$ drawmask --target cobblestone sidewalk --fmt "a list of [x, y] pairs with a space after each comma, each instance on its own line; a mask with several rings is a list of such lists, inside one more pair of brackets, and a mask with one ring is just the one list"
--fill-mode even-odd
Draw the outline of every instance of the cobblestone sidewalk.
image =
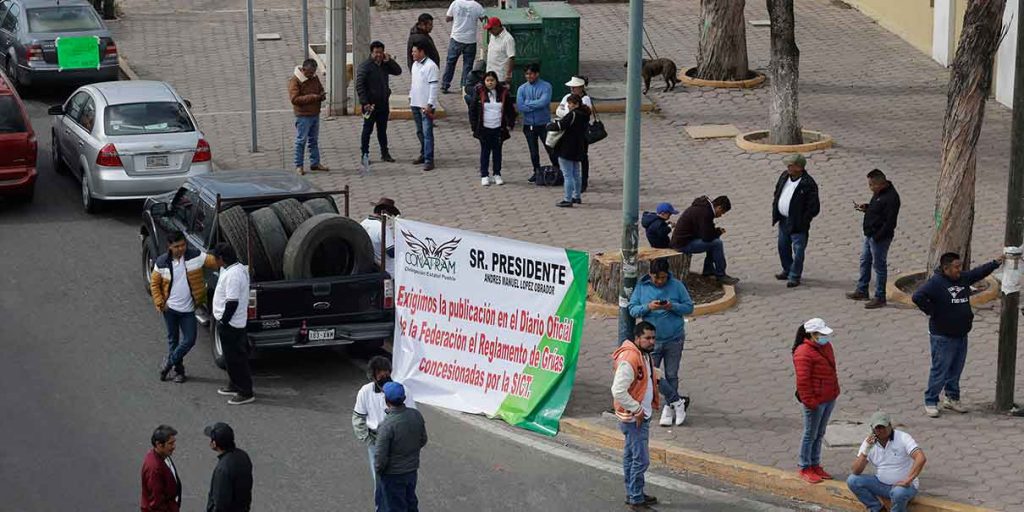
[[[667, 199], [683, 207], [700, 194], [729, 194], [734, 210], [722, 219], [731, 274], [741, 278], [739, 305], [730, 311], [690, 321], [681, 376], [683, 391], [694, 399], [685, 428], [655, 430], [654, 437], [695, 449], [795, 471], [801, 428], [800, 405], [794, 402], [790, 347], [796, 327], [808, 317], [822, 316], [836, 329], [835, 346], [843, 391], [833, 421], [862, 421], [878, 407], [894, 413], [928, 453], [929, 462], [921, 479], [923, 493], [1004, 510], [1022, 510], [1024, 422], [985, 412], [994, 395], [998, 304], [979, 309], [962, 386], [971, 414], [926, 418], [922, 406], [929, 359], [925, 317], [916, 311], [893, 307], [869, 312], [842, 297], [855, 281], [860, 244], [859, 217], [849, 203], [868, 199], [864, 175], [875, 166], [887, 172], [904, 199], [900, 222], [890, 253], [890, 274], [924, 269], [937, 172], [947, 71], [856, 11], [826, 0], [808, 0], [796, 3], [797, 35], [801, 51], [801, 118], [805, 127], [834, 135], [837, 147], [810, 156], [808, 168], [821, 187], [822, 211], [811, 232], [803, 287], [789, 290], [771, 276], [778, 271], [774, 232], [769, 219], [772, 187], [782, 167], [779, 156], [743, 153], [731, 140], [693, 141], [683, 131], [684, 125], [733, 123], [744, 131], [764, 128], [767, 116], [766, 90], [724, 91], [678, 87], [674, 93], [651, 92], [661, 111], [644, 117], [641, 200], [645, 208]], [[541, 243], [596, 251], [616, 248], [619, 240], [624, 117], [603, 115], [610, 137], [591, 149], [591, 187], [581, 208], [555, 209], [561, 189], [540, 189], [527, 185], [529, 162], [524, 139], [518, 134], [505, 145], [505, 187], [480, 188], [476, 166], [478, 155], [460, 96], [448, 95], [442, 98], [451, 115], [436, 128], [438, 170], [426, 174], [410, 164], [418, 150], [412, 122], [393, 121], [389, 133], [396, 164], [375, 164], [369, 177], [357, 175], [359, 118], [339, 118], [323, 122], [321, 146], [331, 174], [312, 176], [322, 187], [353, 186], [354, 216], [380, 195], [392, 196], [410, 218]], [[280, 32], [281, 41], [257, 42], [260, 153], [249, 154], [244, 2], [240, 0], [124, 0], [125, 18], [112, 24], [120, 48], [140, 77], [168, 80], [192, 102], [220, 165], [227, 168], [289, 168], [293, 127], [284, 83], [301, 57], [299, 7], [257, 0], [256, 32]], [[1011, 113], [991, 101], [979, 149], [975, 241], [976, 259], [996, 256], [1002, 240]], [[581, 69], [595, 80], [624, 80], [627, 6], [623, 4], [577, 5], [582, 17]], [[608, 404], [615, 321], [593, 317], [587, 321], [574, 394], [567, 415], [596, 418]], [[647, 0], [646, 25], [659, 55], [673, 58], [681, 67], [694, 64], [700, 3], [693, 0]], [[400, 56], [417, 12], [373, 12], [372, 34]], [[747, 27], [751, 67], [762, 69], [768, 65], [768, 28]], [[824, 466], [843, 479], [856, 449], [825, 449]], [[431, 9], [436, 20], [434, 37], [443, 56], [449, 33], [442, 9]], [[311, 42], [322, 42], [324, 22], [322, 8], [312, 8]], [[748, 2], [747, 20], [768, 19], [762, 3]], [[407, 72], [392, 82], [396, 92], [408, 90]]]

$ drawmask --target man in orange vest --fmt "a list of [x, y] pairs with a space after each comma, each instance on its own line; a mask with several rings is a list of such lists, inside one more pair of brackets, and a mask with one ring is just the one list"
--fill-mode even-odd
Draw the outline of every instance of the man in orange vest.
[[644, 475], [649, 465], [649, 453], [648, 449], [649, 427], [652, 412], [659, 407], [658, 384], [659, 378], [652, 365], [650, 355], [655, 345], [655, 326], [642, 320], [634, 329], [634, 340], [625, 340], [613, 354], [615, 373], [611, 389], [615, 413], [620, 421], [620, 429], [625, 435], [623, 462], [625, 487], [627, 496], [626, 503], [629, 510], [638, 511], [654, 510], [649, 507], [657, 502], [657, 498], [644, 494]]

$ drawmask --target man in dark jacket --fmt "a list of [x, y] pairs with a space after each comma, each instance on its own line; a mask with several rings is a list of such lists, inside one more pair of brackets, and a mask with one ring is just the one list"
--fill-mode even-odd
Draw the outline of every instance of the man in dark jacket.
[[652, 248], [670, 248], [670, 235], [672, 231], [672, 227], [668, 222], [672, 215], [681, 213], [668, 202], [662, 202], [657, 205], [655, 212], [645, 211], [641, 218], [641, 225], [644, 229], [649, 243]]
[[249, 512], [251, 506], [253, 481], [251, 460], [246, 452], [236, 447], [233, 429], [225, 423], [219, 422], [205, 428], [204, 433], [210, 440], [210, 448], [218, 453], [218, 462], [213, 473], [208, 497], [207, 512]]
[[778, 224], [778, 250], [783, 271], [774, 276], [779, 280], [787, 280], [787, 288], [798, 287], [801, 283], [805, 252], [808, 241], [810, 224], [813, 218], [820, 213], [820, 205], [817, 184], [805, 170], [806, 160], [800, 153], [786, 156], [783, 160], [788, 169], [781, 174], [775, 187], [772, 209], [772, 226]]
[[182, 491], [181, 482], [171, 456], [175, 450], [177, 430], [167, 425], [161, 425], [156, 428], [151, 436], [152, 449], [145, 456], [142, 468], [141, 477], [142, 488], [140, 506], [142, 512], [179, 512]]
[[387, 125], [389, 117], [389, 101], [391, 94], [389, 83], [389, 75], [397, 76], [401, 74], [400, 66], [385, 51], [385, 45], [379, 41], [373, 41], [370, 46], [371, 56], [358, 66], [355, 79], [355, 88], [363, 113], [363, 127], [361, 137], [361, 161], [365, 173], [369, 168], [369, 150], [370, 136], [376, 126], [382, 161], [395, 162], [389, 152], [387, 134]]
[[430, 34], [433, 27], [433, 17], [428, 13], [422, 13], [419, 17], [416, 25], [410, 30], [410, 34], [407, 45], [407, 65], [411, 71], [414, 60], [412, 56], [412, 48], [415, 43], [420, 43], [427, 57], [439, 66], [439, 53]]
[[999, 267], [1005, 258], [1001, 255], [992, 261], [968, 271], [962, 271], [962, 262], [958, 254], [950, 252], [940, 256], [940, 266], [929, 280], [919, 287], [912, 297], [913, 302], [929, 317], [929, 333], [931, 349], [931, 367], [927, 389], [925, 393], [925, 412], [930, 417], [939, 417], [939, 393], [944, 390], [945, 396], [940, 407], [965, 414], [968, 410], [961, 405], [959, 381], [966, 360], [968, 335], [972, 327], [974, 314], [970, 304], [970, 288], [972, 284], [985, 278]]
[[680, 217], [672, 233], [671, 246], [677, 250], [687, 254], [706, 253], [703, 267], [702, 276], [714, 276], [720, 284], [735, 285], [739, 280], [726, 274], [726, 261], [721, 237], [726, 230], [715, 226], [714, 219], [720, 217], [731, 210], [731, 203], [728, 197], [723, 195], [712, 200], [705, 196], [697, 197]]
[[418, 511], [418, 500], [415, 494], [421, 449], [427, 444], [427, 434], [423, 418], [419, 411], [405, 406], [405, 389], [399, 382], [387, 382], [383, 387], [387, 416], [378, 427], [374, 460], [378, 484], [376, 495], [377, 509], [389, 512]]
[[861, 204], [854, 203], [854, 209], [864, 213], [863, 226], [864, 237], [860, 262], [860, 273], [856, 290], [845, 295], [852, 300], [865, 300], [869, 298], [868, 291], [872, 266], [874, 266], [876, 277], [876, 287], [875, 296], [865, 305], [865, 309], [876, 309], [886, 306], [887, 254], [893, 238], [900, 206], [900, 197], [892, 184], [881, 170], [875, 169], [867, 174], [869, 188], [873, 194], [869, 203]]

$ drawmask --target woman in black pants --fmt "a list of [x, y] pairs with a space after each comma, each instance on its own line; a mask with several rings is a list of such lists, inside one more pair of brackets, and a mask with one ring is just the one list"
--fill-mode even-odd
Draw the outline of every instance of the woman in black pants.
[[[504, 182], [501, 176], [503, 142], [509, 138], [516, 119], [514, 103], [507, 87], [499, 83], [496, 73], [492, 71], [486, 74], [482, 83], [476, 87], [470, 107], [469, 114], [474, 137], [480, 141], [481, 148], [480, 165], [481, 186], [488, 186], [492, 183], [501, 186]], [[493, 177], [488, 177], [488, 166], [493, 159]]]

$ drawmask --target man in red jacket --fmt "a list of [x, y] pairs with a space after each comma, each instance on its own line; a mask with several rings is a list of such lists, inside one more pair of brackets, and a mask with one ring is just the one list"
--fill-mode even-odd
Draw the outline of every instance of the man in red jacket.
[[171, 458], [175, 448], [177, 431], [172, 427], [165, 425], [161, 425], [156, 428], [151, 437], [152, 448], [145, 456], [142, 467], [141, 478], [142, 489], [141, 493], [140, 506], [142, 512], [178, 512], [182, 493], [181, 484], [176, 468]]

